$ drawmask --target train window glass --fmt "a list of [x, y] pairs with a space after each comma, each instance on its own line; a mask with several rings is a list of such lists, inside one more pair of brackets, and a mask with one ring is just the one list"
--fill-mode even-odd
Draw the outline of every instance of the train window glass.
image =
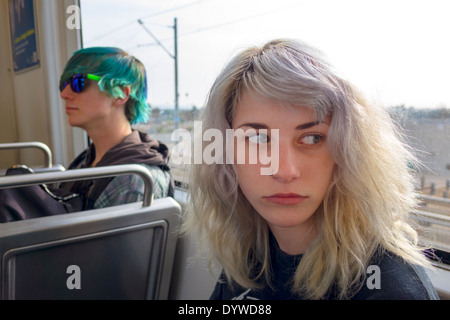
[[[259, 44], [274, 38], [299, 38], [323, 50], [339, 69], [371, 98], [385, 105], [406, 133], [410, 145], [420, 151], [418, 155], [425, 166], [417, 169], [417, 187], [422, 196], [422, 205], [416, 217], [419, 221], [422, 240], [441, 250], [450, 252], [450, 89], [450, 59], [447, 30], [446, 0], [435, 0], [428, 2], [405, 0], [392, 1], [388, 0], [367, 1], [349, 0], [338, 1], [328, 0], [307, 1], [287, 0], [248, 0], [178, 0], [156, 1], [130, 0], [125, 2], [117, 0], [81, 0], [83, 46], [118, 46], [136, 56], [145, 64], [148, 74], [149, 102], [153, 108], [149, 122], [140, 127], [172, 148], [182, 140], [176, 132], [177, 128], [192, 132], [213, 81], [223, 66], [238, 50], [251, 44]], [[177, 159], [171, 164], [178, 183], [185, 182], [188, 165]]]
[[[420, 167], [415, 169], [416, 173], [416, 187], [421, 199], [418, 212], [412, 216], [419, 224], [418, 230], [422, 240], [437, 250], [436, 252], [450, 252], [450, 127], [450, 109], [443, 105], [428, 109], [411, 107], [407, 108], [402, 105], [390, 109], [392, 116], [405, 132], [407, 143], [414, 149], [421, 163]], [[443, 260], [448, 261], [448, 257]]]

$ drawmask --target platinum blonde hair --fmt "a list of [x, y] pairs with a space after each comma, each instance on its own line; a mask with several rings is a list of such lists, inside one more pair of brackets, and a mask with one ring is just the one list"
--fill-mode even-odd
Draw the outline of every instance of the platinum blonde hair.
[[[323, 299], [331, 288], [337, 288], [341, 299], [349, 298], [360, 288], [370, 259], [377, 250], [387, 250], [412, 263], [426, 265], [426, 261], [417, 245], [417, 235], [407, 219], [416, 205], [413, 174], [410, 170], [410, 164], [416, 163], [413, 155], [403, 142], [400, 134], [386, 110], [374, 104], [368, 103], [356, 89], [332, 68], [317, 50], [301, 42], [290, 40], [274, 40], [260, 47], [249, 48], [235, 56], [224, 68], [212, 86], [202, 117], [203, 131], [212, 128], [219, 129], [225, 136], [225, 130], [230, 128], [236, 107], [243, 92], [247, 92], [291, 106], [306, 106], [313, 109], [319, 119], [328, 115], [332, 118], [327, 137], [327, 145], [336, 165], [332, 182], [321, 205], [315, 214], [320, 232], [303, 256], [293, 279], [292, 291], [306, 293], [310, 299]], [[269, 228], [265, 221], [260, 217], [241, 192], [232, 164], [196, 164], [191, 167], [189, 187], [190, 191], [190, 202], [184, 227], [185, 231], [196, 231], [200, 236], [201, 246], [208, 248], [213, 260], [219, 263], [229, 281], [248, 288], [257, 288], [260, 283], [270, 283]]]

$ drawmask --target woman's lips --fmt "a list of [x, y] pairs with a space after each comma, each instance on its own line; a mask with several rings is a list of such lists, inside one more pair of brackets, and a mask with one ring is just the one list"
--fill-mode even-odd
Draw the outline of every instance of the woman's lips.
[[304, 196], [292, 193], [279, 193], [268, 196], [266, 196], [263, 198], [270, 202], [277, 204], [289, 205], [293, 205], [298, 204], [302, 202], [308, 198], [307, 196]]

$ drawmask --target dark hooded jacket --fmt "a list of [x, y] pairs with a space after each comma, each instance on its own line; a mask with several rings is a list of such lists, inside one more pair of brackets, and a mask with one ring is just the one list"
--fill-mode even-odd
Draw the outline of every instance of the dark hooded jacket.
[[[110, 149], [96, 165], [96, 167], [105, 166], [127, 164], [141, 164], [158, 167], [162, 170], [171, 173], [168, 166], [169, 156], [169, 150], [165, 144], [153, 139], [146, 133], [135, 130], [133, 130], [131, 134], [124, 138], [124, 140]], [[69, 191], [83, 195], [84, 199], [84, 209], [92, 209], [95, 202], [106, 187], [115, 178], [104, 178], [100, 179], [77, 181], [63, 184], [62, 187]], [[85, 168], [89, 167], [95, 158], [95, 145], [91, 144], [88, 148], [79, 155], [70, 165], [68, 169]], [[174, 188], [174, 183], [171, 177], [169, 188], [169, 196], [173, 196]]]

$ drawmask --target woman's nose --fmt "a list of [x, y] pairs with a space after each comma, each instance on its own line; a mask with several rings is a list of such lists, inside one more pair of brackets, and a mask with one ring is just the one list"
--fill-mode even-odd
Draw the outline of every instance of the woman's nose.
[[275, 179], [281, 182], [286, 183], [290, 182], [300, 177], [301, 172], [300, 169], [300, 164], [301, 164], [299, 155], [295, 152], [294, 147], [287, 144], [281, 145], [280, 143], [279, 152], [279, 164], [278, 171], [272, 175]]

